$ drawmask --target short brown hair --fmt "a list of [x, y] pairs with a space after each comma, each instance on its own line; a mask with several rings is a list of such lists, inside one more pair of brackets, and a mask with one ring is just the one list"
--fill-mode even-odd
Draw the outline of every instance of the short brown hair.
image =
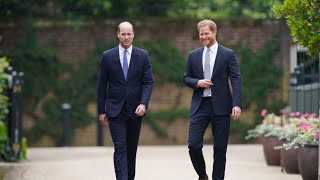
[[217, 27], [215, 22], [211, 20], [206, 19], [201, 21], [197, 24], [198, 32], [200, 28], [205, 26], [209, 26], [209, 29], [214, 32], [218, 31], [217, 30]]

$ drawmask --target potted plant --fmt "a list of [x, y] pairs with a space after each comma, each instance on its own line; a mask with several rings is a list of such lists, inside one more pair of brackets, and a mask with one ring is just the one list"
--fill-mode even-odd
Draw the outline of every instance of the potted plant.
[[264, 118], [261, 124], [257, 125], [254, 129], [248, 131], [248, 136], [247, 134], [246, 139], [254, 138], [262, 136], [263, 138], [262, 140], [264, 155], [267, 165], [275, 165], [279, 166], [280, 164], [280, 151], [273, 148], [281, 145], [281, 143], [278, 139], [277, 135], [281, 129], [281, 117], [278, 116], [272, 113], [268, 114], [267, 109], [262, 109], [261, 114]]
[[298, 125], [296, 130], [297, 130], [296, 136], [289, 142], [282, 145], [276, 148], [283, 148], [288, 150], [291, 149], [295, 149], [299, 148], [298, 151], [298, 164], [299, 170], [302, 176], [303, 180], [312, 180], [317, 179], [318, 175], [318, 157], [319, 145], [320, 123], [320, 117], [316, 117], [315, 114], [304, 114], [299, 117], [291, 117], [291, 121], [296, 121], [295, 123]]
[[[299, 174], [298, 161], [298, 149], [293, 148], [289, 149], [283, 148], [277, 148], [275, 149], [280, 149], [281, 161], [281, 165], [286, 172], [291, 174]], [[278, 135], [279, 140], [281, 140], [282, 144], [286, 144], [292, 141], [297, 135], [298, 131], [299, 121], [295, 118], [291, 119], [287, 118], [283, 114], [283, 125]]]

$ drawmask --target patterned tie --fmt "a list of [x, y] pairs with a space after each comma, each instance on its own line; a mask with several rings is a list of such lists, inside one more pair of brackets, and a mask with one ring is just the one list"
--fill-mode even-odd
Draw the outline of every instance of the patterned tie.
[[128, 62], [126, 54], [127, 53], [127, 49], [124, 50], [123, 59], [123, 72], [125, 79], [127, 79], [128, 67]]
[[[208, 47], [206, 53], [205, 57], [204, 72], [204, 78], [210, 80], [211, 80], [211, 76], [210, 63], [210, 50]], [[206, 96], [204, 97], [211, 95], [211, 88], [205, 88], [204, 91], [203, 96]]]

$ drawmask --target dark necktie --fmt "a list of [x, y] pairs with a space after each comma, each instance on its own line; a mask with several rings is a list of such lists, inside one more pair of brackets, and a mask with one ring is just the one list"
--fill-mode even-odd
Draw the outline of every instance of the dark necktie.
[[123, 56], [123, 72], [125, 79], [127, 79], [128, 67], [128, 63], [127, 56], [126, 55], [127, 51], [125, 48]]

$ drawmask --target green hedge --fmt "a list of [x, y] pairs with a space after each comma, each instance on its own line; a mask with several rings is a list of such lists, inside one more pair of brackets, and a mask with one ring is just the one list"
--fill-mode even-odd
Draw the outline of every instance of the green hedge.
[[6, 93], [7, 85], [8, 75], [4, 72], [5, 68], [9, 65], [8, 59], [6, 57], [2, 57], [1, 59], [0, 57], [0, 105], [1, 103], [0, 110], [0, 121], [4, 121], [5, 120], [8, 113], [8, 97], [4, 94]]
[[8, 59], [6, 57], [2, 57], [1, 59], [0, 57], [0, 106], [1, 104], [0, 109], [0, 154], [4, 154], [7, 140], [7, 128], [5, 122], [6, 119], [8, 114], [8, 97], [4, 94], [6, 94], [7, 86], [8, 75], [4, 72], [5, 68], [9, 65]]

